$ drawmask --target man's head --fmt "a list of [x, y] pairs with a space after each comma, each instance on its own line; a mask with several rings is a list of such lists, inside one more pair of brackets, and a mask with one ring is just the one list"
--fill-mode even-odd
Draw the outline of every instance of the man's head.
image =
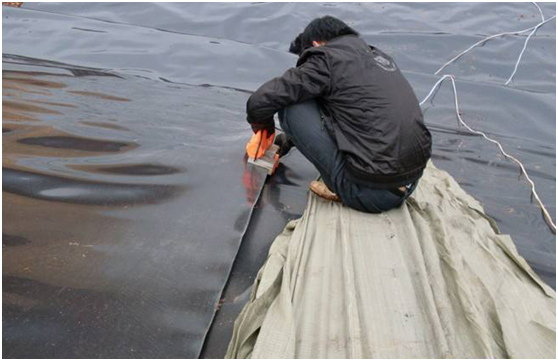
[[289, 51], [292, 53], [300, 55], [304, 50], [313, 46], [319, 46], [341, 35], [359, 35], [359, 33], [357, 32], [342, 21], [334, 17], [328, 15], [323, 17], [312, 20], [306, 27], [303, 32], [299, 34], [291, 44]]

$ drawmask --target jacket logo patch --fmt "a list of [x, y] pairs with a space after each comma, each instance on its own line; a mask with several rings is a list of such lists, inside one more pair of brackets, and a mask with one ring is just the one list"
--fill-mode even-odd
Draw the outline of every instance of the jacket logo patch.
[[377, 65], [381, 68], [387, 71], [394, 71], [397, 69], [394, 63], [384, 57], [380, 55], [378, 55], [374, 57], [374, 59]]

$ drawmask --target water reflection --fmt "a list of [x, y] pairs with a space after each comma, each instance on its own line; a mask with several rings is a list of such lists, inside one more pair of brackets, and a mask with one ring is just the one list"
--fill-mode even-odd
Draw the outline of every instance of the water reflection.
[[22, 144], [46, 147], [64, 149], [78, 150], [92, 152], [119, 152], [124, 148], [132, 146], [132, 143], [117, 142], [84, 138], [65, 136], [48, 136], [44, 137], [36, 137], [19, 139], [18, 142]]
[[[66, 94], [70, 93], [80, 96], [94, 97], [105, 101], [128, 102], [128, 99], [104, 93], [75, 90], [65, 91], [68, 87], [67, 81], [72, 78], [67, 74], [59, 74], [54, 72], [11, 70], [3, 70], [3, 134], [7, 135], [3, 140], [3, 151], [11, 158], [15, 155], [68, 157], [85, 156], [89, 153], [119, 153], [129, 151], [138, 147], [134, 142], [103, 139], [99, 139], [89, 136], [77, 136], [62, 130], [57, 126], [58, 120], [66, 119], [82, 111]], [[127, 130], [127, 128], [114, 124], [93, 121], [81, 123], [104, 128], [116, 130]], [[17, 127], [20, 131], [16, 133], [12, 131]], [[65, 102], [59, 101], [66, 98]]]
[[82, 121], [81, 124], [97, 127], [99, 127], [109, 129], [118, 130], [129, 131], [129, 128], [114, 124], [110, 123], [102, 122], [98, 122]]
[[[38, 79], [30, 76], [37, 75], [31, 73], [25, 72], [7, 71], [3, 73], [2, 81], [3, 79], [3, 88], [29, 92], [28, 86], [38, 87], [42, 88], [59, 89], [67, 86], [63, 83]], [[20, 77], [15, 77], [12, 75], [17, 75]]]
[[130, 175], [132, 176], [137, 175], [146, 176], [169, 175], [183, 172], [181, 169], [173, 167], [157, 164], [124, 164], [116, 166], [103, 166], [81, 165], [72, 165], [71, 168], [78, 170], [95, 173], [99, 173], [121, 175]]
[[[244, 144], [238, 141], [248, 130], [243, 117], [246, 94], [226, 89], [187, 86], [111, 76], [102, 71], [81, 69], [71, 66], [21, 58], [20, 64], [4, 63], [4, 93], [3, 144], [3, 311], [3, 355], [15, 357], [155, 357], [193, 358], [197, 356], [237, 250], [253, 204], [246, 201], [241, 179]], [[251, 199], [255, 199], [265, 177], [251, 179]]]
[[55, 110], [35, 105], [18, 102], [7, 100], [3, 100], [3, 110], [10, 113], [17, 114], [17, 112], [26, 112], [46, 114], [53, 114], [60, 115], [61, 113]]
[[86, 96], [94, 97], [107, 100], [120, 101], [130, 101], [130, 99], [119, 97], [114, 96], [106, 94], [87, 91], [69, 91], [69, 93], [71, 93]]
[[146, 185], [111, 183], [95, 182], [71, 179], [11, 169], [3, 168], [2, 172], [3, 180], [3, 191], [31, 198], [53, 201], [106, 206], [151, 204], [164, 201], [179, 192], [180, 188], [172, 186], [145, 184]]
[[2, 243], [3, 247], [6, 246], [19, 246], [28, 244], [32, 241], [24, 237], [13, 235], [2, 233]]

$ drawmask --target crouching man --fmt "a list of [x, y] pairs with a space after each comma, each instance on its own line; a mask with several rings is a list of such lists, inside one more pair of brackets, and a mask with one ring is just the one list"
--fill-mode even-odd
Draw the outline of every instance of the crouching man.
[[291, 44], [290, 52], [299, 55], [297, 66], [288, 70], [284, 74], [265, 83], [247, 101], [247, 118], [254, 132], [266, 129], [270, 135], [275, 129], [273, 115], [278, 112], [281, 127], [284, 133], [277, 136], [276, 141], [280, 146], [280, 154], [284, 155], [294, 145], [319, 171], [322, 181], [311, 182], [310, 190], [324, 198], [341, 202], [350, 207], [363, 212], [378, 213], [400, 206], [414, 190], [431, 154], [431, 135], [424, 123], [418, 101], [410, 85], [391, 58], [375, 47], [367, 45], [354, 30], [340, 20], [329, 15], [312, 21]]

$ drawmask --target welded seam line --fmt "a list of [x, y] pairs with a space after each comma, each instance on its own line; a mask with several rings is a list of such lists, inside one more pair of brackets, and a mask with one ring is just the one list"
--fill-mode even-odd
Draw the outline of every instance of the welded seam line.
[[[229, 283], [233, 268], [236, 261], [242, 244], [253, 217], [254, 210], [260, 199], [264, 189], [267, 177], [266, 175], [263, 182], [259, 192], [250, 210], [246, 224], [244, 229], [240, 237], [238, 247], [228, 272], [226, 280], [223, 285], [219, 294], [218, 303], [219, 303], [223, 296], [227, 285]], [[213, 309], [213, 313], [208, 326], [203, 336], [203, 341], [199, 350], [197, 354], [197, 358], [200, 358], [201, 353], [204, 349], [207, 339], [208, 334], [210, 330], [213, 326], [217, 312], [219, 312], [215, 306]]]

